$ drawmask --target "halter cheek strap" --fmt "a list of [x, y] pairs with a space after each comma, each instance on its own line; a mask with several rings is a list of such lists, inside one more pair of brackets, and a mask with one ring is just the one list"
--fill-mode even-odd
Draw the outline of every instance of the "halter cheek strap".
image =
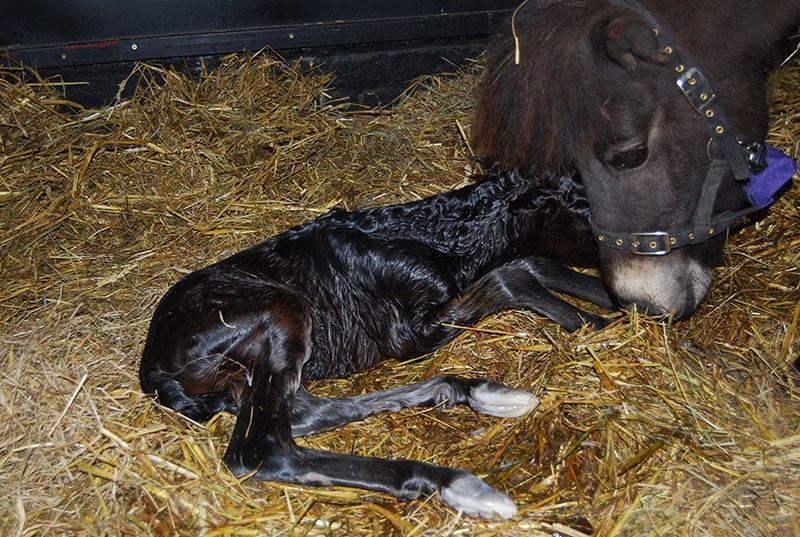
[[[792, 158], [761, 142], [745, 145], [740, 142], [725, 118], [712, 87], [700, 69], [690, 63], [652, 14], [635, 0], [608, 0], [612, 4], [627, 7], [638, 13], [651, 27], [675, 71], [677, 86], [705, 122], [711, 138], [721, 150], [723, 158], [716, 158], [711, 160], [705, 182], [690, 225], [666, 230], [639, 232], [615, 232], [602, 229], [592, 223], [593, 232], [596, 240], [600, 246], [629, 251], [639, 255], [665, 255], [675, 248], [704, 242], [725, 231], [740, 218], [766, 206], [774, 200], [772, 196], [788, 181], [797, 169]], [[727, 211], [711, 216], [719, 187], [728, 170], [732, 171], [736, 180], [744, 184], [744, 193], [754, 206], [739, 211]], [[782, 162], [766, 173], [773, 162]], [[751, 192], [758, 192], [759, 196], [755, 199]]]
[[759, 159], [758, 153], [763, 153], [763, 144], [754, 144], [760, 147], [743, 147], [739, 142], [733, 130], [729, 125], [717, 103], [717, 97], [707, 79], [698, 67], [691, 64], [665, 30], [650, 12], [635, 0], [608, 0], [612, 4], [630, 8], [640, 15], [651, 28], [662, 45], [664, 53], [673, 67], [677, 76], [676, 83], [687, 99], [705, 121], [711, 137], [718, 145], [737, 181], [747, 181], [751, 175], [751, 161]]

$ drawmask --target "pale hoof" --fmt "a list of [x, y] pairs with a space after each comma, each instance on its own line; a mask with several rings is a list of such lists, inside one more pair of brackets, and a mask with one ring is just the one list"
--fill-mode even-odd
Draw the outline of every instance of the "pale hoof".
[[538, 406], [539, 402], [538, 398], [529, 392], [508, 387], [504, 385], [492, 382], [488, 382], [472, 388], [469, 397], [469, 406], [477, 412], [497, 417], [510, 418], [520, 417], [530, 412]]
[[511, 518], [517, 514], [517, 507], [509, 497], [489, 486], [485, 482], [470, 473], [456, 479], [448, 486], [440, 489], [441, 500], [454, 509], [460, 510], [465, 514], [486, 519], [499, 517], [505, 519]]

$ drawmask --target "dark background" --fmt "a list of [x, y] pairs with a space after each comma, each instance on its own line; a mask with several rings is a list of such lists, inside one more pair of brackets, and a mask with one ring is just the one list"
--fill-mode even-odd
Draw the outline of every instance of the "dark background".
[[213, 66], [219, 55], [270, 48], [290, 60], [301, 58], [337, 75], [333, 95], [350, 97], [354, 102], [372, 105], [388, 102], [419, 75], [453, 70], [467, 59], [477, 57], [486, 46], [489, 36], [500, 28], [519, 0], [446, 0], [432, 1], [360, 0], [341, 2], [313, 0], [143, 0], [132, 2], [93, 0], [20, 0], [4, 7], [0, 23], [0, 51], [8, 62], [19, 62], [38, 69], [44, 76], [58, 75], [68, 81], [86, 81], [90, 84], [68, 87], [68, 97], [88, 107], [105, 103], [115, 95], [120, 81], [129, 73], [137, 60], [158, 61], [196, 73], [202, 64]]

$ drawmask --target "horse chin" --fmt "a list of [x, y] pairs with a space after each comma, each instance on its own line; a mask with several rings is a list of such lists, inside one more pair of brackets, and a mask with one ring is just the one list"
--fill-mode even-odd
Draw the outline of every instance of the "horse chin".
[[665, 256], [639, 256], [622, 252], [607, 253], [601, 257], [601, 264], [606, 284], [619, 303], [627, 310], [635, 307], [637, 311], [658, 317], [666, 316], [676, 320], [688, 318], [697, 308], [705, 296], [711, 284], [713, 268], [692, 257], [687, 250], [676, 250]]

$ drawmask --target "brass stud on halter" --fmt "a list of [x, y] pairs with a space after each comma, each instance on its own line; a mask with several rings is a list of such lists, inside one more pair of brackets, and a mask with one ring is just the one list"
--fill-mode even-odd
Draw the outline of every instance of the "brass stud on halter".
[[[713, 88], [703, 72], [688, 59], [650, 12], [635, 0], [607, 0], [612, 4], [632, 9], [642, 17], [652, 30], [677, 75], [675, 83], [694, 109], [703, 119], [710, 135], [706, 148], [710, 162], [705, 181], [690, 224], [664, 230], [648, 231], [622, 231], [602, 229], [595, 223], [591, 224], [598, 243], [608, 248], [628, 250], [637, 255], [665, 255], [675, 248], [703, 242], [725, 231], [741, 217], [759, 209], [756, 205], [736, 211], [727, 210], [715, 215], [712, 210], [724, 174], [731, 171], [737, 182], [744, 184], [766, 167], [766, 146], [762, 141], [746, 145], [739, 140], [725, 119], [725, 115], [719, 107]], [[710, 149], [713, 142], [722, 153], [722, 157], [715, 157]]]

